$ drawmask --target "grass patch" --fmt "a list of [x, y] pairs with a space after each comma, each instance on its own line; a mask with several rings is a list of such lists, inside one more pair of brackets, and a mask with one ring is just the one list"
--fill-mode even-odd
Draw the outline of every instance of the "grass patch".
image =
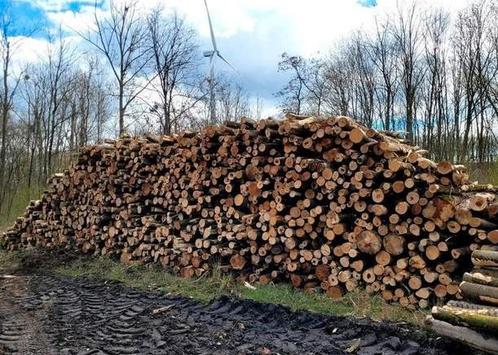
[[108, 258], [102, 257], [94, 258], [80, 259], [65, 265], [57, 267], [52, 270], [57, 274], [72, 277], [87, 277], [97, 279], [109, 280], [121, 282], [125, 285], [142, 290], [158, 290], [162, 292], [176, 294], [194, 298], [203, 302], [208, 302], [217, 297], [232, 293], [233, 289], [231, 278], [227, 275], [223, 275], [217, 270], [214, 271], [212, 276], [195, 279], [186, 279], [170, 274], [155, 267], [147, 267], [139, 265], [126, 266]]
[[0, 244], [0, 271], [8, 272], [15, 271], [19, 270], [23, 268], [23, 262], [30, 254], [29, 252], [25, 251], [6, 252], [6, 251], [2, 249]]
[[[37, 200], [41, 198], [43, 192], [46, 188], [45, 177], [41, 178], [36, 175], [38, 174], [33, 174], [30, 186], [27, 184], [28, 171], [24, 170], [19, 174], [22, 178], [19, 183], [11, 186], [8, 190], [3, 202], [3, 207], [0, 211], [0, 233], [9, 228], [19, 216], [23, 215], [25, 209], [31, 200]], [[47, 175], [51, 176], [53, 172], [61, 172], [70, 167], [74, 159], [72, 152], [61, 152], [53, 155], [53, 163], [51, 171], [53, 171]], [[27, 170], [27, 165], [25, 167]]]
[[56, 268], [54, 271], [59, 274], [72, 277], [86, 277], [118, 281], [128, 286], [144, 290], [158, 290], [162, 292], [176, 294], [196, 299], [204, 302], [208, 302], [220, 296], [225, 295], [233, 296], [265, 303], [271, 303], [286, 306], [295, 311], [302, 310], [331, 315], [347, 315], [361, 317], [369, 317], [376, 320], [402, 321], [421, 326], [425, 317], [428, 313], [423, 311], [410, 311], [398, 305], [388, 304], [379, 296], [373, 296], [359, 290], [348, 294], [340, 300], [333, 300], [320, 293], [308, 293], [293, 288], [287, 284], [257, 285], [255, 290], [235, 282], [229, 275], [223, 274], [216, 268], [210, 276], [204, 276], [198, 279], [185, 279], [168, 273], [158, 267], [126, 266], [107, 258], [91, 258], [82, 260]]
[[280, 304], [288, 307], [295, 311], [304, 310], [323, 314], [362, 317], [367, 317], [377, 320], [388, 320], [398, 322], [400, 321], [422, 326], [425, 316], [430, 313], [427, 311], [412, 311], [395, 304], [388, 304], [379, 295], [369, 295], [363, 290], [357, 290], [347, 293], [341, 300], [333, 300], [321, 293], [306, 293], [287, 284], [271, 284], [273, 285], [257, 286], [256, 291], [238, 285], [242, 298], [252, 299], [259, 302]]
[[464, 164], [468, 167], [468, 171], [470, 175], [470, 181], [477, 181], [482, 184], [487, 184], [498, 185], [498, 162], [484, 163], [468, 162]]
[[8, 228], [15, 222], [16, 218], [22, 215], [31, 200], [39, 199], [45, 187], [43, 185], [39, 185], [35, 184], [30, 187], [25, 186], [18, 188], [15, 192], [13, 196], [8, 196], [5, 202], [5, 206], [0, 212], [0, 233], [4, 231]]
[[322, 314], [361, 317], [367, 317], [377, 320], [401, 321], [423, 327], [423, 321], [429, 311], [411, 311], [395, 304], [388, 304], [379, 296], [368, 295], [365, 291], [359, 290], [347, 294], [341, 300], [333, 300], [321, 293], [308, 293], [294, 288], [288, 284], [256, 285], [256, 289], [252, 289], [234, 281], [230, 276], [222, 273], [216, 267], [211, 275], [195, 279], [185, 279], [171, 274], [157, 267], [148, 267], [137, 265], [127, 266], [105, 257], [67, 259], [58, 263], [46, 257], [33, 256], [33, 252], [26, 251], [10, 253], [0, 250], [0, 270], [24, 270], [28, 262], [28, 269], [35, 269], [34, 265], [37, 261], [36, 269], [41, 269], [60, 275], [70, 277], [85, 277], [102, 280], [117, 281], [127, 286], [146, 291], [158, 291], [168, 294], [176, 294], [195, 299], [207, 303], [218, 297], [225, 295], [252, 300], [263, 303], [271, 303], [286, 306], [295, 311], [308, 311]]

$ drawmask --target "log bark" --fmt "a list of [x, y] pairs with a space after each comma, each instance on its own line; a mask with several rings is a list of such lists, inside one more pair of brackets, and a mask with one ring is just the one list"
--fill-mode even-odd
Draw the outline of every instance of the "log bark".
[[468, 281], [463, 281], [460, 285], [460, 289], [463, 295], [471, 299], [485, 303], [494, 305], [498, 305], [498, 287], [487, 286], [485, 285], [467, 282]]
[[426, 320], [426, 324], [439, 334], [458, 341], [467, 345], [486, 352], [493, 353], [498, 353], [498, 340], [493, 337], [487, 337], [477, 332], [466, 327], [456, 326], [440, 320], [435, 319], [429, 316]]
[[457, 307], [447, 306], [441, 307], [433, 307], [432, 312], [432, 316], [436, 319], [450, 323], [457, 326], [469, 327], [476, 329], [485, 331], [496, 336], [498, 333], [498, 317], [496, 313], [491, 314], [485, 311], [481, 311], [478, 309], [474, 310], [462, 309]]

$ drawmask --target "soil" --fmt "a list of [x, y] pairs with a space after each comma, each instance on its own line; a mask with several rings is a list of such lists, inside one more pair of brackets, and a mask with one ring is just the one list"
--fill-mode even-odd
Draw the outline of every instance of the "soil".
[[0, 354], [224, 354], [408, 354], [451, 354], [468, 353], [468, 349], [405, 324], [398, 324], [346, 317], [327, 316], [305, 312], [293, 312], [282, 306], [222, 297], [207, 305], [182, 297], [134, 290], [115, 283], [32, 273], [12, 276], [0, 275]]

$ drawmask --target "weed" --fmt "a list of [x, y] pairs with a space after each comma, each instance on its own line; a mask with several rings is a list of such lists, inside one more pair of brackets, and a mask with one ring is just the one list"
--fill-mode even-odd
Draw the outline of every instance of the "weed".
[[426, 312], [408, 310], [398, 305], [388, 304], [379, 296], [368, 295], [365, 291], [358, 290], [347, 294], [341, 300], [332, 300], [322, 293], [308, 293], [294, 288], [288, 284], [280, 284], [258, 285], [254, 289], [235, 282], [229, 275], [223, 273], [216, 266], [209, 275], [194, 279], [186, 279], [171, 274], [157, 267], [127, 266], [103, 257], [81, 260], [55, 269], [56, 273], [73, 277], [87, 277], [118, 281], [128, 286], [144, 290], [158, 290], [162, 292], [181, 295], [199, 300], [203, 302], [209, 302], [222, 295], [229, 295], [265, 303], [280, 304], [296, 311], [302, 310], [331, 315], [347, 315], [372, 318], [378, 320], [404, 321], [418, 325], [422, 325]]

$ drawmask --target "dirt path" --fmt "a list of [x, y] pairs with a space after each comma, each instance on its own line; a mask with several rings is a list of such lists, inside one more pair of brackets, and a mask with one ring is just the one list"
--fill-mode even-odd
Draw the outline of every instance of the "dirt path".
[[38, 303], [38, 307], [33, 308], [31, 299], [26, 298], [29, 294], [27, 282], [30, 278], [22, 276], [0, 275], [0, 353], [39, 354], [56, 354], [56, 349], [48, 339], [44, 329], [45, 320], [42, 318], [46, 317], [48, 309], [51, 305]]
[[404, 327], [361, 319], [323, 316], [302, 312], [294, 313], [283, 307], [252, 302], [222, 298], [207, 306], [186, 298], [139, 292], [116, 284], [39, 275], [0, 279], [0, 353], [39, 354], [262, 354], [276, 353], [285, 354], [342, 354], [349, 351], [361, 354], [459, 354], [462, 349], [440, 339], [426, 338], [425, 333]]

